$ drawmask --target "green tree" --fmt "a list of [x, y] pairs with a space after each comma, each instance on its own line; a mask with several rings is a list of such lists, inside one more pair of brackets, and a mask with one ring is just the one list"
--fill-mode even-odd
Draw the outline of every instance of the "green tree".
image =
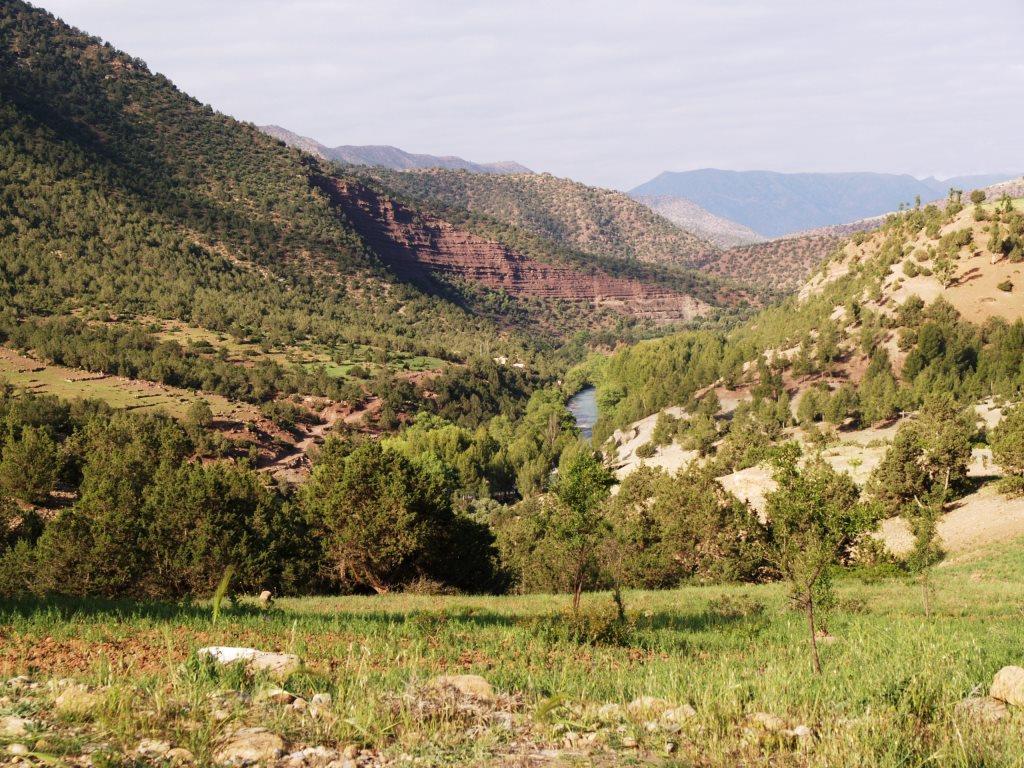
[[916, 417], [900, 427], [888, 452], [869, 480], [868, 489], [872, 496], [882, 503], [887, 512], [894, 515], [912, 513], [939, 492], [946, 496], [961, 487], [967, 476], [967, 468], [971, 455], [971, 440], [976, 430], [972, 417], [957, 405], [949, 394], [939, 393], [929, 397]]
[[1019, 404], [1005, 412], [1002, 420], [992, 432], [989, 438], [994, 460], [1007, 475], [1000, 485], [1003, 491], [1015, 495], [1024, 494], [1024, 405]]
[[789, 583], [793, 602], [806, 614], [814, 671], [820, 674], [821, 664], [817, 646], [815, 606], [822, 598], [822, 587], [827, 585], [827, 570], [837, 563], [867, 528], [869, 519], [860, 503], [858, 490], [848, 475], [837, 473], [821, 459], [814, 459], [802, 469], [798, 469], [796, 451], [791, 451], [777, 463], [776, 478], [780, 487], [767, 497], [766, 514], [768, 521], [767, 543], [765, 549], [768, 560], [777, 567]]
[[187, 410], [186, 421], [195, 426], [204, 429], [208, 428], [212, 423], [214, 419], [214, 414], [209, 402], [205, 399], [200, 398], [192, 402]]
[[49, 499], [49, 495], [54, 486], [58, 473], [58, 446], [45, 429], [25, 426], [19, 438], [5, 445], [0, 460], [0, 487], [10, 495], [32, 504], [45, 504]]
[[572, 608], [574, 615], [578, 613], [580, 597], [602, 540], [607, 535], [608, 525], [601, 507], [616, 479], [602, 464], [597, 454], [582, 443], [568, 446], [561, 455], [554, 492], [562, 507], [562, 511], [553, 523], [549, 534], [562, 550], [571, 579], [573, 599]]

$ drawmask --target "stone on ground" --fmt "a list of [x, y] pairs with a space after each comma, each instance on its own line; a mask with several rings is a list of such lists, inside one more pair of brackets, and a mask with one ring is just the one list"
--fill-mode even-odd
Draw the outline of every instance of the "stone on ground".
[[650, 696], [645, 695], [636, 698], [627, 705], [628, 712], [633, 715], [653, 713], [660, 713], [671, 708], [671, 704], [665, 700]]
[[463, 675], [445, 675], [436, 677], [430, 682], [430, 687], [439, 688], [451, 687], [463, 695], [470, 696], [485, 701], [494, 701], [496, 697], [493, 689], [487, 680], [478, 675], [465, 674]]
[[55, 698], [54, 705], [56, 710], [61, 713], [75, 715], [85, 715], [97, 708], [99, 704], [99, 696], [89, 690], [86, 686], [79, 684], [70, 684]]
[[777, 732], [782, 731], [785, 727], [785, 723], [781, 717], [770, 713], [762, 712], [756, 712], [749, 715], [749, 721], [753, 724], [769, 732]]
[[30, 729], [34, 726], [34, 722], [28, 719], [12, 715], [8, 716], [0, 717], [0, 737], [11, 738], [15, 738], [27, 735]]
[[222, 664], [230, 664], [242, 661], [250, 672], [265, 672], [275, 677], [282, 679], [297, 671], [301, 668], [301, 661], [297, 655], [263, 651], [253, 648], [218, 646], [200, 648], [197, 652], [200, 656], [208, 656]]
[[253, 727], [240, 729], [229, 735], [214, 753], [214, 762], [223, 765], [244, 766], [276, 760], [284, 753], [285, 744], [281, 737], [264, 728]]
[[1013, 706], [1024, 706], [1024, 668], [1017, 666], [1006, 666], [999, 670], [994, 677], [990, 690], [990, 696]]
[[963, 699], [955, 708], [958, 713], [976, 720], [987, 722], [997, 722], [1008, 716], [1009, 711], [1005, 702], [990, 696], [974, 696]]

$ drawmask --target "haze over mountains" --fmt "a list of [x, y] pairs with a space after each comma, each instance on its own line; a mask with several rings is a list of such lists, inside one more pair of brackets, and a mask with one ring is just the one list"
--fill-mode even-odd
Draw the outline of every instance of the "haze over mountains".
[[410, 153], [396, 147], [385, 145], [369, 145], [365, 146], [347, 145], [329, 147], [311, 138], [300, 135], [276, 125], [268, 125], [259, 127], [263, 132], [288, 144], [328, 160], [353, 165], [377, 166], [400, 170], [427, 168], [440, 168], [490, 174], [505, 174], [532, 173], [531, 169], [512, 161], [501, 161], [489, 163], [476, 163], [454, 156], [440, 156]]
[[684, 198], [719, 216], [732, 220], [767, 237], [775, 237], [811, 229], [850, 222], [896, 210], [901, 203], [912, 203], [919, 195], [924, 202], [944, 197], [950, 187], [970, 189], [986, 186], [1015, 177], [1014, 173], [961, 176], [939, 180], [934, 178], [918, 179], [908, 175], [861, 172], [849, 173], [781, 173], [769, 171], [730, 171], [710, 168], [683, 172], [666, 172], [629, 191], [635, 197], [652, 196]]

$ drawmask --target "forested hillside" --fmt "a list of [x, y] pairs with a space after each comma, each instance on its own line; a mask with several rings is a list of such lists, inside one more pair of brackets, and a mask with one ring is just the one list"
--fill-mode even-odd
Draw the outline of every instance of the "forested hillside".
[[485, 175], [437, 169], [400, 173], [375, 169], [372, 173], [390, 188], [415, 200], [456, 211], [466, 211], [488, 217], [524, 230], [572, 249], [601, 256], [635, 260], [653, 264], [689, 266], [700, 264], [718, 250], [710, 242], [680, 229], [624, 194], [544, 174]]
[[601, 434], [670, 405], [684, 405], [697, 391], [714, 384], [749, 395], [764, 380], [786, 382], [787, 397], [797, 398], [827, 373], [824, 391], [844, 401], [836, 414], [854, 418], [862, 402], [876, 396], [874, 373], [886, 376], [886, 403], [867, 407], [869, 422], [897, 408], [914, 409], [932, 392], [950, 393], [969, 403], [990, 395], [1018, 398], [1024, 385], [1021, 363], [1024, 358], [1024, 303], [1015, 297], [1021, 286], [1024, 221], [1018, 202], [1007, 197], [988, 201], [983, 191], [974, 193], [970, 202], [958, 191], [942, 206], [916, 207], [888, 217], [877, 231], [858, 233], [793, 296], [728, 333], [687, 333], [642, 343], [613, 356], [601, 370], [603, 415], [597, 431]]

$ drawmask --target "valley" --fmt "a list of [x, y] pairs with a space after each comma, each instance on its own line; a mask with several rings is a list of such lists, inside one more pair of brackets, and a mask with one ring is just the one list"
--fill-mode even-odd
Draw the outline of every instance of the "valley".
[[[378, 8], [296, 10], [228, 3], [179, 10], [154, 51], [155, 4], [133, 12], [86, 0], [61, 12], [99, 19], [141, 50], [127, 52], [23, 0], [0, 3], [0, 764], [28, 768], [369, 768], [685, 766], [1019, 768], [1024, 750], [1024, 654], [1019, 643], [1024, 525], [1024, 181], [1004, 173], [950, 176], [703, 170], [662, 173], [628, 192], [620, 180], [720, 157], [726, 140], [736, 164], [846, 163], [871, 136], [843, 145], [840, 128], [870, 122], [880, 90], [849, 98], [873, 73], [868, 36], [853, 81], [824, 90], [851, 56], [809, 70], [799, 29], [830, 9], [795, 19], [792, 9], [630, 9], [628, 21], [604, 7], [559, 27], [560, 8], [470, 10], [429, 3], [381, 23]], [[879, 142], [865, 167], [1013, 167], [996, 134], [926, 156], [931, 134], [916, 128]], [[671, 48], [623, 47], [639, 26], [677, 26]], [[780, 100], [770, 87], [799, 67], [815, 76]], [[829, 96], [841, 99], [846, 122], [818, 137]], [[196, 88], [194, 97], [139, 58], [145, 53]], [[399, 149], [441, 147], [497, 163]], [[963, 113], [941, 128], [984, 125], [983, 116]], [[545, 169], [587, 167], [587, 183]], [[713, 55], [681, 32], [718, 40]], [[701, 73], [682, 98], [671, 83]], [[300, 50], [276, 45], [300, 27]], [[943, 93], [941, 71], [921, 94]], [[844, 25], [820, 25], [823, 45]], [[895, 69], [874, 50], [889, 86]]]

